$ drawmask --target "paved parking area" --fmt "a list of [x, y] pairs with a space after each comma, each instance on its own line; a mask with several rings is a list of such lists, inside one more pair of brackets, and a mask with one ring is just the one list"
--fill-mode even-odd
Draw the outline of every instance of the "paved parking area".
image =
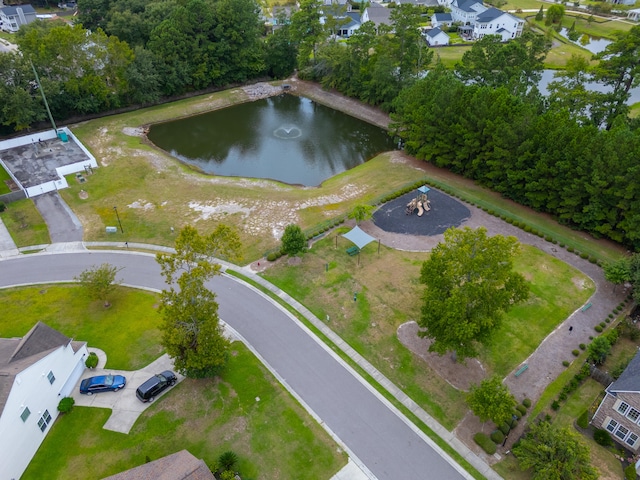
[[[86, 369], [74, 390], [72, 396], [75, 401], [74, 405], [112, 409], [112, 414], [104, 425], [105, 429], [128, 434], [141, 413], [150, 406], [152, 402], [144, 403], [137, 399], [135, 392], [138, 386], [152, 376], [165, 370], [173, 370], [173, 364], [170, 358], [165, 354], [142, 369], [134, 371], [117, 370], [105, 368]], [[118, 374], [126, 377], [126, 385], [123, 390], [115, 392], [106, 392], [90, 395], [79, 394], [80, 381], [85, 378], [108, 374]], [[105, 353], [97, 351], [101, 360], [100, 365], [104, 365]], [[155, 402], [172, 388], [169, 388], [153, 401]], [[185, 377], [176, 373], [179, 383]], [[89, 351], [96, 351], [90, 347]]]

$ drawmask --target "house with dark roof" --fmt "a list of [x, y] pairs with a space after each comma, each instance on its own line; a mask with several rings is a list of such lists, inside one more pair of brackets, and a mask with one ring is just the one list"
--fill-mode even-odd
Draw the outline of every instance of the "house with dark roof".
[[361, 20], [361, 24], [369, 21], [373, 22], [377, 30], [381, 25], [392, 25], [390, 18], [391, 10], [377, 3], [373, 2], [365, 9], [362, 15]]
[[178, 452], [120, 473], [112, 476], [107, 477], [102, 480], [215, 480], [215, 478], [203, 460], [198, 459], [185, 449]]
[[0, 450], [2, 457], [0, 464], [0, 479], [17, 479], [21, 477], [58, 415], [57, 407], [61, 399], [70, 395], [85, 368], [84, 361], [88, 355], [86, 344], [82, 342], [75, 342], [61, 333], [39, 321], [23, 338], [0, 338]]
[[610, 433], [612, 438], [627, 449], [637, 453], [640, 445], [640, 352], [638, 352], [618, 379], [611, 383], [605, 390], [605, 395], [591, 421], [595, 427], [604, 429]]
[[440, 27], [450, 27], [453, 23], [453, 19], [451, 13], [435, 13], [431, 19], [432, 26], [435, 28]]
[[7, 6], [0, 9], [0, 29], [7, 32], [14, 33], [19, 30], [20, 26], [28, 24], [36, 20], [36, 12], [30, 3], [25, 5]]
[[448, 45], [450, 38], [448, 34], [440, 29], [441, 28], [436, 27], [425, 32], [425, 37], [429, 46], [441, 46]]
[[462, 25], [473, 25], [475, 22], [478, 15], [488, 9], [483, 3], [482, 0], [453, 0], [450, 5], [452, 18], [454, 23], [458, 22]]
[[499, 35], [504, 42], [514, 38], [521, 36], [524, 28], [524, 20], [514, 16], [507, 12], [492, 7], [478, 14], [473, 25], [473, 39], [480, 39], [487, 35]]

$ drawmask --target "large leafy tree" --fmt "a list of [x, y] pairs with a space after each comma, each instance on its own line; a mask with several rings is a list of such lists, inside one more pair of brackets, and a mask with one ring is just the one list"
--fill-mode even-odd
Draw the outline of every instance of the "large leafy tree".
[[12, 53], [3, 53], [0, 57], [0, 124], [10, 127], [17, 131], [28, 128], [33, 122], [44, 119], [45, 109], [41, 102], [41, 98], [34, 85], [34, 76], [31, 68], [24, 56]]
[[511, 93], [523, 95], [537, 86], [540, 81], [546, 55], [552, 44], [543, 36], [526, 32], [521, 36], [504, 44], [498, 35], [487, 35], [475, 43], [472, 48], [463, 55], [461, 62], [457, 63], [455, 69], [456, 73], [463, 81], [475, 83], [492, 87], [505, 86]]
[[485, 422], [489, 420], [493, 421], [496, 425], [500, 425], [510, 420], [517, 402], [506, 386], [502, 382], [498, 376], [493, 376], [484, 380], [478, 385], [472, 385], [467, 396], [467, 403], [475, 415], [479, 417], [481, 421]]
[[206, 282], [220, 272], [220, 265], [214, 262], [214, 257], [223, 257], [236, 261], [239, 256], [240, 242], [236, 232], [225, 225], [220, 225], [208, 236], [202, 236], [191, 226], [184, 227], [176, 240], [175, 254], [158, 254], [156, 258], [169, 289], [161, 292], [161, 312], [164, 320], [161, 325], [162, 343], [174, 363], [176, 369], [187, 376], [197, 378], [215, 376], [226, 364], [229, 342], [224, 336], [219, 319], [216, 295], [206, 287]]
[[529, 287], [523, 276], [513, 270], [513, 260], [519, 249], [517, 238], [498, 235], [488, 238], [486, 228], [471, 229], [466, 227], [462, 229], [451, 228], [444, 233], [444, 241], [433, 249], [429, 259], [423, 263], [420, 280], [426, 285], [419, 324], [422, 328], [420, 335], [434, 340], [428, 350], [441, 354], [454, 350], [459, 361], [477, 355], [477, 345], [488, 342], [494, 332], [501, 324], [503, 313], [528, 297]]
[[293, 39], [299, 44], [298, 64], [300, 68], [316, 62], [317, 50], [319, 44], [325, 36], [325, 30], [320, 20], [322, 15], [322, 4], [321, 0], [302, 0], [299, 4], [299, 8], [291, 17], [291, 27]]
[[595, 480], [599, 477], [597, 470], [591, 466], [589, 448], [580, 439], [577, 433], [568, 427], [556, 428], [546, 421], [531, 425], [529, 431], [516, 447], [512, 448], [522, 470], [531, 469], [533, 473], [533, 480]]

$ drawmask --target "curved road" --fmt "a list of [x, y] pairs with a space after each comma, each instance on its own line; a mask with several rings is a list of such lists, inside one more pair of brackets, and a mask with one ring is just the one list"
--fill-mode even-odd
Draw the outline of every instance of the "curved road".
[[[429, 479], [441, 480], [473, 478], [383, 399], [351, 369], [343, 364], [331, 350], [311, 335], [283, 310], [256, 291], [230, 277], [222, 275], [209, 282], [208, 287], [218, 295], [220, 317], [244, 337], [253, 348], [335, 435], [345, 444], [356, 463], [363, 465], [380, 480], [406, 480]], [[81, 272], [92, 266], [107, 263], [123, 269], [118, 274], [125, 285], [161, 290], [165, 285], [153, 255], [130, 252], [91, 252], [51, 254], [37, 254], [0, 260], [0, 288], [25, 284], [70, 281]]]

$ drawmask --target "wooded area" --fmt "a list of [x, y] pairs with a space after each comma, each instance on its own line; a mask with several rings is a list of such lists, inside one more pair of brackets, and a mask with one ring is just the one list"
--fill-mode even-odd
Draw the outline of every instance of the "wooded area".
[[[21, 54], [0, 54], [0, 121], [5, 133], [25, 129], [47, 117], [30, 62], [37, 70], [54, 118], [62, 121], [76, 115], [95, 114], [133, 105], [147, 105], [186, 93], [264, 77], [285, 78], [297, 68], [300, 75], [392, 113], [392, 133], [402, 139], [408, 153], [473, 179], [522, 204], [556, 216], [561, 222], [637, 249], [640, 245], [640, 197], [638, 192], [640, 140], [639, 121], [628, 117], [629, 90], [640, 83], [640, 25], [620, 35], [592, 64], [577, 56], [550, 86], [550, 96], [541, 96], [538, 86], [549, 45], [547, 38], [529, 32], [505, 45], [489, 35], [476, 43], [452, 72], [433, 62], [433, 50], [428, 48], [418, 28], [422, 20], [420, 8], [405, 4], [392, 9], [390, 27], [366, 22], [345, 42], [332, 35], [339, 22], [331, 14], [321, 23], [322, 1], [303, 0], [289, 21], [280, 17], [278, 29], [266, 28], [255, 0], [78, 0], [79, 24], [72, 27], [54, 22], [37, 21], [22, 28], [16, 37]], [[598, 82], [610, 89], [605, 93], [590, 90], [589, 82]]]

